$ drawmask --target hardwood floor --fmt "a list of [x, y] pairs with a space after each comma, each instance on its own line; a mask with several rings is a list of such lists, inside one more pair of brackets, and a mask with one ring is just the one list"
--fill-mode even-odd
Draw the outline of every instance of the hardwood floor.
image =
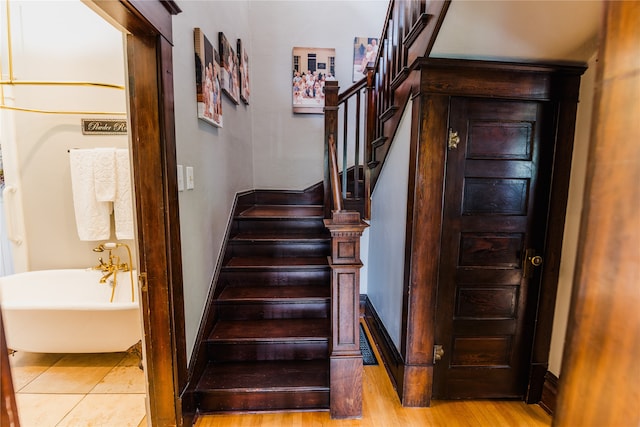
[[[363, 415], [361, 419], [353, 420], [331, 420], [328, 412], [293, 412], [246, 414], [206, 415], [199, 417], [195, 423], [195, 427], [226, 427], [263, 426], [284, 427], [293, 426], [316, 427], [332, 426], [341, 427], [390, 427], [394, 426], [413, 427], [443, 426], [450, 427], [474, 427], [521, 426], [534, 427], [551, 425], [551, 418], [539, 405], [528, 405], [521, 401], [433, 401], [431, 408], [403, 408], [382, 365], [364, 366], [363, 403]], [[381, 360], [376, 348], [374, 348], [377, 359]], [[365, 331], [369, 334], [365, 324]], [[374, 343], [370, 335], [369, 340]]]

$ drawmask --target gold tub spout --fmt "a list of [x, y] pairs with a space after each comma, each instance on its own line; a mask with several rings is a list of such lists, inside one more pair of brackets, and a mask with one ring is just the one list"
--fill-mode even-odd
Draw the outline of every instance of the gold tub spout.
[[[105, 264], [102, 257], [98, 258], [99, 263], [91, 269], [103, 271], [105, 274], [100, 278], [100, 283], [106, 283], [109, 278], [112, 277], [113, 281], [111, 297], [110, 302], [113, 302], [113, 300], [117, 283], [117, 271], [130, 272], [131, 290], [131, 301], [134, 302], [134, 288], [131, 253], [129, 246], [125, 244], [121, 243], [106, 242], [93, 249], [94, 252], [101, 252], [108, 251], [108, 260]], [[128, 253], [129, 263], [120, 263], [120, 257], [112, 254], [112, 250], [116, 249], [121, 246], [125, 247]]]

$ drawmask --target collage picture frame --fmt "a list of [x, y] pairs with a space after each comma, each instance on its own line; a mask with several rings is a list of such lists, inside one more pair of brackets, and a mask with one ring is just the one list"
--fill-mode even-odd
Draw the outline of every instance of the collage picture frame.
[[221, 75], [221, 83], [222, 91], [235, 105], [239, 104], [240, 96], [239, 68], [238, 57], [233, 48], [226, 37], [223, 32], [219, 32], [219, 44]]
[[220, 69], [220, 59], [218, 53], [204, 33], [200, 28], [194, 28], [194, 43], [195, 57], [197, 114], [198, 118], [216, 127], [223, 128], [223, 120], [221, 96]]
[[247, 52], [240, 38], [237, 41], [237, 52], [239, 64], [239, 78], [240, 88], [239, 95], [241, 100], [244, 104], [248, 105], [250, 101], [250, 91], [249, 68], [249, 57]]

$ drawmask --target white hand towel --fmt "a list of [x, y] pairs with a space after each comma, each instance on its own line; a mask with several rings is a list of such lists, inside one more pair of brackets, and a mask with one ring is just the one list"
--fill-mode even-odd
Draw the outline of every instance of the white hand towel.
[[134, 216], [131, 183], [131, 178], [129, 152], [127, 149], [116, 149], [116, 195], [114, 203], [114, 213], [116, 237], [119, 239], [134, 239]]
[[110, 215], [112, 207], [110, 202], [99, 202], [96, 200], [93, 162], [95, 155], [95, 151], [91, 149], [74, 149], [70, 151], [70, 166], [72, 190], [77, 229], [80, 240], [87, 241], [92, 241], [110, 239], [111, 231]]
[[116, 189], [116, 173], [115, 148], [96, 148], [93, 161], [94, 174], [94, 178], [96, 198], [99, 202], [111, 202], [115, 201]]

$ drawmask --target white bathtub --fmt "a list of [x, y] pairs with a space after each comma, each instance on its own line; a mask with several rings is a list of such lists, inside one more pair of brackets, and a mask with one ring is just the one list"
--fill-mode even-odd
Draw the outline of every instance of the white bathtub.
[[137, 274], [133, 272], [135, 302], [132, 302], [130, 272], [118, 272], [114, 298], [111, 303], [112, 282], [98, 283], [103, 273], [89, 269], [61, 269], [26, 272], [0, 278], [0, 298], [7, 344], [10, 349], [32, 352], [53, 353], [96, 353], [125, 351], [141, 339], [141, 322], [138, 299]]

